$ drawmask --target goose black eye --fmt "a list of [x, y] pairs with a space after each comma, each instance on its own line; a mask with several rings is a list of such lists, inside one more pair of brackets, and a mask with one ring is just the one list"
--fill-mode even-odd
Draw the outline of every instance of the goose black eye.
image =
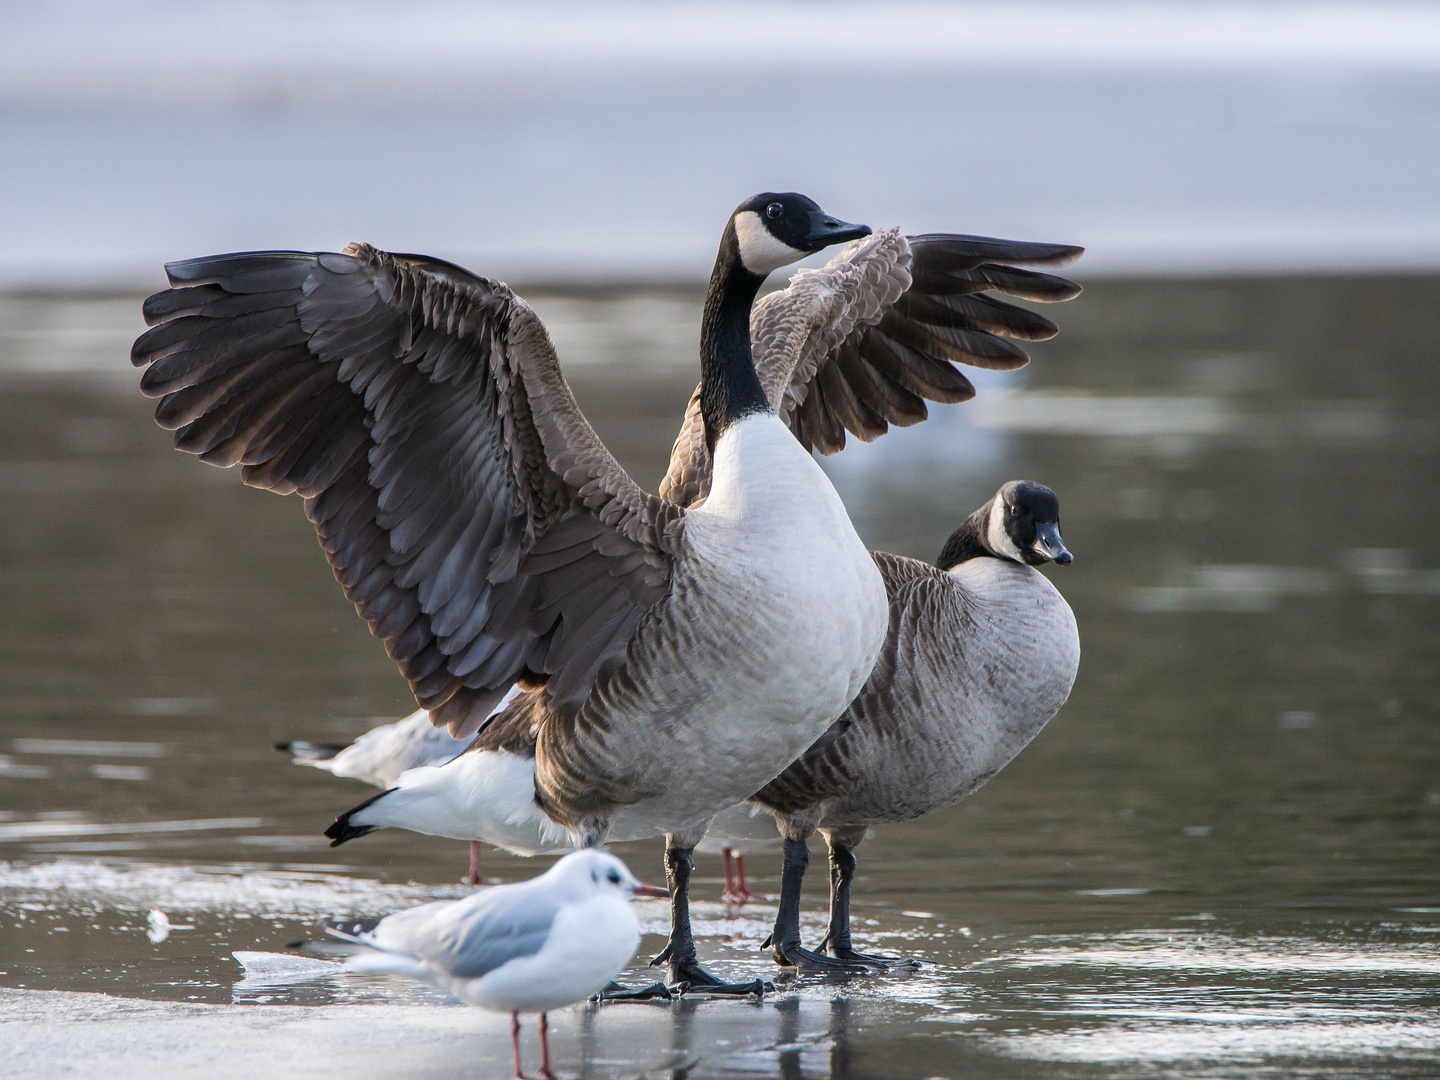
[[1019, 507], [1015, 505], [1011, 505], [1008, 507], [1009, 513], [1013, 516], [1019, 516], [1020, 512], [1021, 512]]
[[773, 220], [782, 217], [784, 213], [784, 208], [782, 204], [778, 202], [773, 202], [766, 207], [766, 213], [769, 218]]
[[609, 881], [613, 884], [620, 884], [620, 877], [617, 871], [611, 870], [607, 876]]

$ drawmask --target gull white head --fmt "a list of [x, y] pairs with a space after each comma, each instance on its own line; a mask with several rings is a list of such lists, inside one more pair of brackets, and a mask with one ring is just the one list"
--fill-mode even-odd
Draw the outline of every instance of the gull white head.
[[568, 854], [556, 862], [543, 876], [565, 885], [584, 895], [615, 894], [627, 900], [635, 896], [668, 898], [669, 892], [663, 888], [645, 884], [638, 880], [620, 859], [610, 853], [597, 849], [585, 849]]
[[871, 228], [842, 221], [824, 212], [812, 199], [800, 194], [767, 192], [755, 195], [737, 207], [731, 219], [739, 260], [748, 272], [763, 278], [771, 272], [831, 245], [857, 239], [870, 234]]

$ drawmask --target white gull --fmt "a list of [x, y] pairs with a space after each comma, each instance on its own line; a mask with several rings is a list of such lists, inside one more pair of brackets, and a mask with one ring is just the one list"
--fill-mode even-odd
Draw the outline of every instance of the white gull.
[[668, 897], [666, 889], [642, 884], [617, 857], [598, 849], [584, 849], [563, 857], [544, 873], [528, 881], [483, 889], [461, 900], [430, 903], [389, 916], [372, 925], [340, 920], [327, 921], [327, 932], [354, 948], [344, 963], [352, 971], [404, 975], [440, 989], [469, 1004], [493, 1011], [510, 1013], [516, 1077], [523, 1078], [519, 1034], [521, 1013], [539, 1013], [542, 1078], [552, 1080], [546, 1012], [587, 999], [605, 989], [631, 960], [639, 944], [639, 924], [629, 902], [634, 895]]

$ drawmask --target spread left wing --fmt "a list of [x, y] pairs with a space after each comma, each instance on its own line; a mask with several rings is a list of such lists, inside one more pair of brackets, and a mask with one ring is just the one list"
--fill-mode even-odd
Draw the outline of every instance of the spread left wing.
[[245, 483], [280, 493], [299, 493], [338, 581], [409, 680], [419, 703], [458, 737], [472, 732], [517, 679], [544, 683], [545, 700], [564, 714], [577, 710], [600, 673], [623, 662], [628, 640], [646, 611], [667, 593], [683, 510], [642, 491], [611, 456], [581, 413], [561, 374], [553, 346], [535, 313], [503, 284], [440, 261], [353, 245], [341, 253], [251, 252], [196, 259], [167, 267], [173, 287], [146, 300], [147, 331], [131, 351], [147, 395], [159, 398], [156, 421], [175, 432], [175, 446], [217, 466], [243, 465]]

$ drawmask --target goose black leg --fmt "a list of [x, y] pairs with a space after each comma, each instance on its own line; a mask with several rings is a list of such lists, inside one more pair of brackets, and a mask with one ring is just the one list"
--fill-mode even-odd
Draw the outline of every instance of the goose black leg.
[[829, 926], [821, 947], [832, 957], [882, 970], [895, 966], [912, 965], [916, 962], [903, 958], [859, 953], [852, 948], [850, 928], [850, 900], [851, 886], [857, 863], [852, 846], [828, 837], [831, 887], [831, 906]]
[[769, 941], [776, 962], [782, 966], [795, 967], [804, 972], [846, 973], [865, 974], [873, 969], [864, 963], [830, 957], [804, 949], [801, 944], [799, 907], [804, 875], [809, 861], [809, 852], [805, 841], [787, 838], [784, 843], [784, 862], [782, 876], [782, 888], [774, 931]]
[[671, 896], [672, 920], [671, 934], [666, 948], [650, 961], [651, 966], [668, 965], [668, 985], [681, 993], [689, 992], [720, 995], [762, 995], [771, 986], [759, 979], [746, 983], [723, 983], [699, 966], [691, 929], [688, 896], [688, 886], [693, 867], [693, 845], [686, 847], [672, 846], [667, 839], [666, 858], [666, 877]]

